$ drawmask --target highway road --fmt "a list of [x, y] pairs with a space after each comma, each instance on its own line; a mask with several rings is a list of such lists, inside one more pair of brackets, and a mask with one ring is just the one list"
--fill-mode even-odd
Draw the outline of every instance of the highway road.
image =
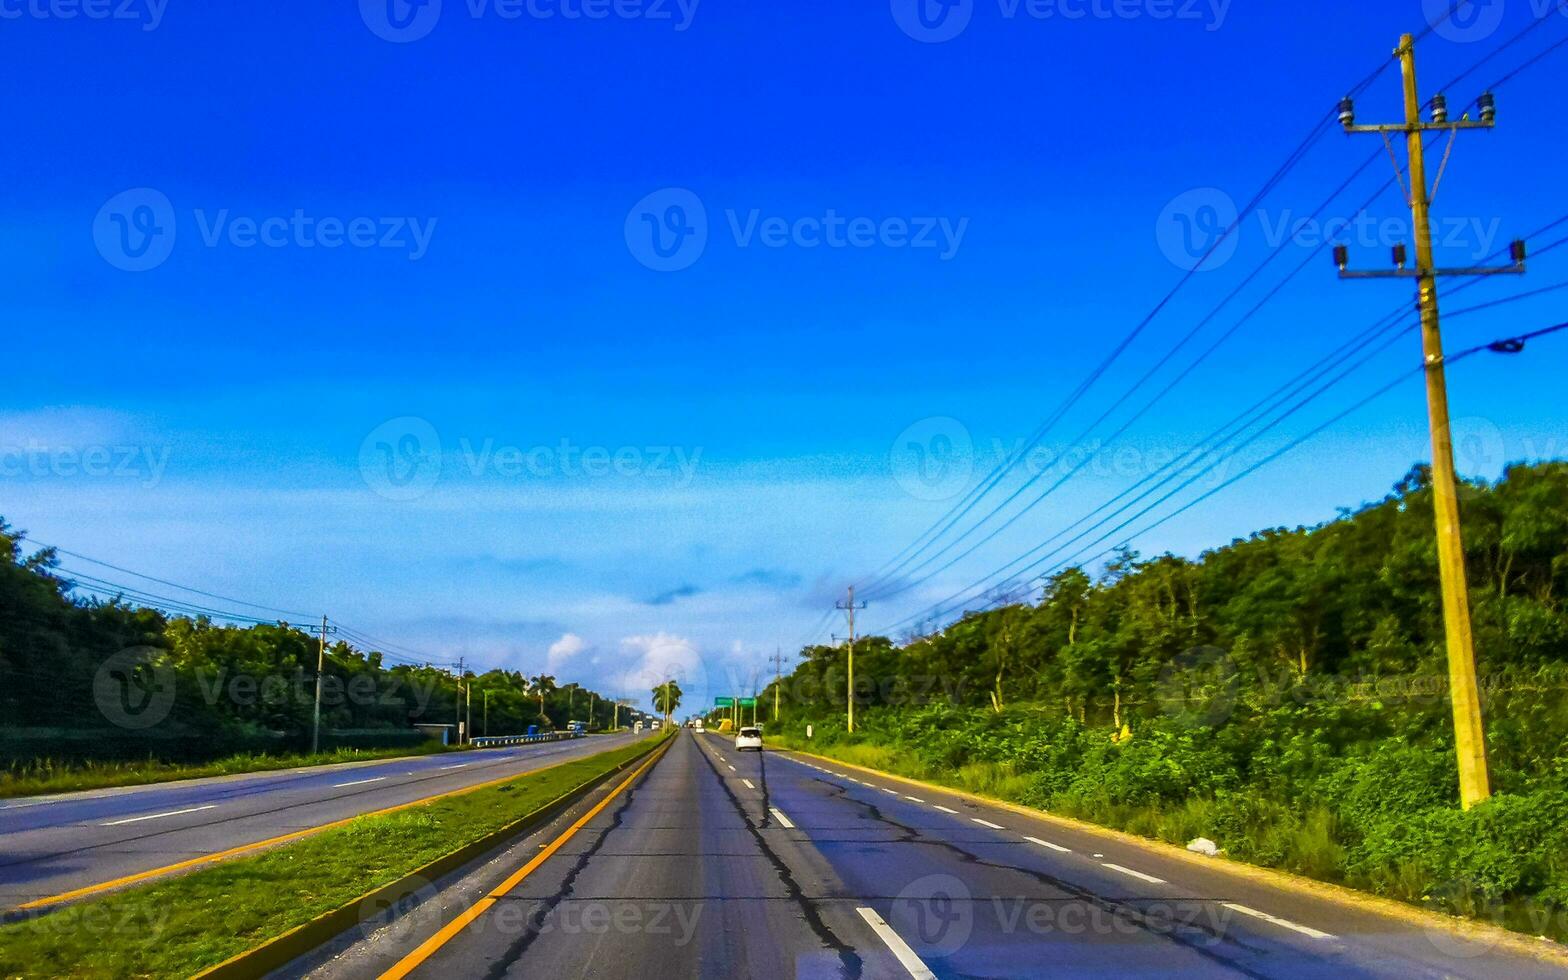
[[635, 736], [613, 735], [558, 742], [185, 781], [42, 797], [0, 800], [0, 909], [11, 910], [162, 869], [184, 870], [193, 863], [223, 855], [359, 815], [442, 794], [627, 744]]
[[1256, 978], [1565, 977], [1568, 971], [1526, 954], [1257, 880], [1008, 810], [777, 752], [736, 754], [722, 737], [684, 734], [640, 776], [633, 774], [500, 855], [433, 887], [417, 907], [375, 918], [335, 945], [276, 974], [325, 980], [370, 977], [753, 977], [1251, 977]]

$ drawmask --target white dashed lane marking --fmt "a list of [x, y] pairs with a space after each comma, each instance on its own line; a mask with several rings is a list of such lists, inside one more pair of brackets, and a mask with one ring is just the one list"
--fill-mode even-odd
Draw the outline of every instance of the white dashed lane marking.
[[1039, 838], [1026, 836], [1024, 839], [1030, 842], [1047, 848], [1060, 853], [1071, 853], [1070, 849], [1065, 847]]
[[784, 829], [795, 829], [795, 825], [777, 808], [770, 807], [769, 811]]
[[958, 811], [954, 810], [938, 804], [933, 804], [933, 807], [938, 810], [950, 814], [957, 814]]
[[755, 789], [754, 785], [751, 781], [746, 779], [742, 779], [742, 783], [749, 789]]
[[1224, 908], [1265, 921], [1277, 926], [1297, 932], [1315, 939], [1330, 939], [1335, 938], [1332, 934], [1324, 932], [1305, 926], [1241, 905], [1233, 903], [1220, 903]]
[[1104, 867], [1149, 883], [1156, 884], [1166, 884], [1165, 880], [1119, 865], [1107, 862], [1103, 864]]
[[212, 804], [174, 811], [140, 816], [104, 823], [100, 825], [107, 827], [116, 826], [148, 820], [186, 814], [215, 808], [217, 804]]
[[991, 829], [999, 830], [1004, 829], [1001, 825], [979, 818], [971, 818], [972, 822], [973, 822]]
[[883, 941], [905, 969], [916, 980], [936, 980], [936, 974], [928, 968], [913, 950], [872, 908], [860, 907], [855, 910], [861, 917]]
[[366, 779], [336, 784], [331, 788], [339, 788], [360, 785], [382, 781], [389, 777], [382, 776]]

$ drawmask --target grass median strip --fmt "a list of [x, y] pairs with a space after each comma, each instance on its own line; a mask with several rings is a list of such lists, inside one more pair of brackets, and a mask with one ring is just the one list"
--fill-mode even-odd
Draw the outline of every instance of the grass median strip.
[[70, 975], [76, 977], [187, 976], [253, 947], [401, 877], [536, 810], [652, 748], [643, 742], [517, 777], [514, 781], [381, 816], [369, 816], [265, 853], [61, 909], [41, 917], [0, 927], [0, 976]]

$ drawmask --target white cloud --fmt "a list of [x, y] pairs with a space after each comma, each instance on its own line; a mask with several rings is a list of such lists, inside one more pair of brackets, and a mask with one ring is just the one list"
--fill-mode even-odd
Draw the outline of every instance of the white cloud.
[[707, 665], [694, 643], [684, 637], [664, 632], [629, 636], [619, 642], [624, 655], [623, 668], [616, 679], [620, 689], [632, 692], [633, 696], [644, 697], [657, 685], [672, 678], [687, 692], [707, 691], [708, 685]]
[[562, 669], [574, 658], [587, 649], [587, 644], [582, 637], [569, 632], [564, 634], [548, 648], [546, 669], [552, 674]]

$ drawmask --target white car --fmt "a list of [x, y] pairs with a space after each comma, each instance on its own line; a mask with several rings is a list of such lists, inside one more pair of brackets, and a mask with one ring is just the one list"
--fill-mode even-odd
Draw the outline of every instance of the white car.
[[737, 752], [748, 750], [762, 751], [763, 747], [761, 729], [754, 727], [742, 727], [738, 732], [735, 741], [735, 748]]

